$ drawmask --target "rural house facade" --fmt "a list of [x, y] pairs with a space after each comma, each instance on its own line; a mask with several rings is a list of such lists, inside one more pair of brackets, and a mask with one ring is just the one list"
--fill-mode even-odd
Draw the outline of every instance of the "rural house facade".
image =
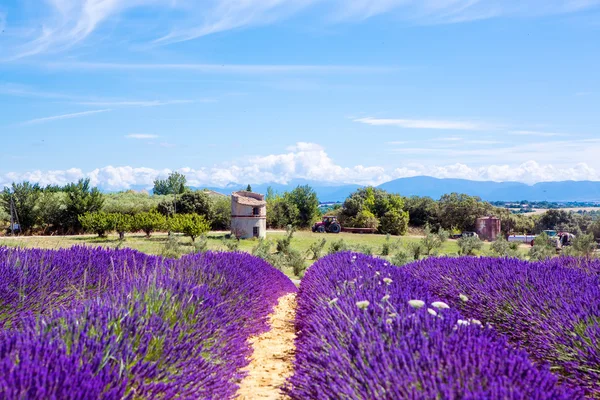
[[252, 237], [262, 238], [266, 238], [266, 202], [261, 194], [244, 191], [232, 192], [231, 213], [231, 230], [232, 236], [241, 239], [254, 238]]

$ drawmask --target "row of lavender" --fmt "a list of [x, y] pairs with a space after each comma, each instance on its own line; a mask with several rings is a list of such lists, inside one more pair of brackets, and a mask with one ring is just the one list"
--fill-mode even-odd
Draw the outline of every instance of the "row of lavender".
[[[449, 260], [440, 260], [438, 270], [419, 276], [434, 281], [433, 289], [424, 281], [409, 274], [406, 269], [389, 265], [383, 260], [352, 253], [340, 253], [319, 260], [307, 273], [301, 284], [298, 299], [295, 373], [284, 390], [294, 399], [458, 399], [577, 399], [586, 395], [581, 389], [559, 384], [558, 378], [546, 365], [534, 364], [524, 350], [516, 349], [486, 321], [485, 315], [464, 313], [463, 303], [486, 309], [494, 305], [478, 302], [476, 293], [470, 292], [470, 297], [457, 289], [443, 297], [434, 282], [447, 282], [439, 287], [451, 287], [457, 278], [448, 276]], [[414, 266], [412, 271], [436, 268], [436, 260]], [[467, 260], [459, 258], [456, 262], [456, 274], [461, 275], [459, 266]], [[465, 279], [480, 282], [480, 276], [466, 274]]]
[[514, 344], [527, 350], [533, 360], [551, 364], [551, 370], [559, 375], [570, 386], [583, 388], [588, 396], [600, 399], [600, 261], [591, 259], [557, 258], [544, 262], [530, 263], [513, 259], [438, 258], [421, 261], [407, 266], [403, 269], [412, 276], [428, 283], [432, 293], [469, 318], [475, 318], [491, 324]]
[[81, 248], [55, 251], [0, 249], [0, 398], [50, 399], [199, 398], [232, 398], [242, 377], [240, 370], [248, 363], [249, 348], [247, 338], [267, 328], [267, 316], [280, 295], [296, 290], [290, 279], [261, 260], [245, 254], [210, 253], [186, 257], [178, 261], [168, 260], [128, 250], [115, 251]]

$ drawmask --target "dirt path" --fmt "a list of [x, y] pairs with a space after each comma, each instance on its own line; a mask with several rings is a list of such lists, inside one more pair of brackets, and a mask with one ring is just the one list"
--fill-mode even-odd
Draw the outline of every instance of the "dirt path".
[[251, 339], [253, 350], [252, 362], [244, 369], [250, 373], [241, 383], [237, 398], [239, 400], [270, 399], [287, 399], [279, 390], [293, 371], [295, 330], [294, 324], [296, 301], [295, 294], [289, 294], [281, 297], [270, 318], [270, 330], [257, 337]]

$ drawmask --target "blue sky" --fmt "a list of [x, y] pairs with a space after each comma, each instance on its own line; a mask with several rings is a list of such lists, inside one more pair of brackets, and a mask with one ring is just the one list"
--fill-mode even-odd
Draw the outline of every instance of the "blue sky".
[[297, 178], [339, 183], [375, 184], [400, 177], [420, 175], [501, 181], [600, 180], [600, 0], [202, 0], [3, 0], [0, 6], [0, 132], [3, 154], [0, 164], [0, 186], [21, 179], [60, 184], [86, 176], [107, 189], [124, 189], [136, 185], [150, 185], [155, 177], [176, 169], [185, 173], [192, 184], [221, 186], [231, 182], [284, 182]]

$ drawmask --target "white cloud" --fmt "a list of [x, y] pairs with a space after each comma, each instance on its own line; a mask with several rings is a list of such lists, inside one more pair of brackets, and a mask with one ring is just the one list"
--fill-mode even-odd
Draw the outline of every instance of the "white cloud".
[[442, 120], [420, 119], [388, 119], [367, 117], [356, 119], [353, 121], [374, 126], [391, 126], [403, 128], [422, 129], [453, 130], [471, 130], [476, 131], [489, 129], [493, 129], [493, 126], [482, 123], [469, 121], [450, 121]]
[[[500, 163], [483, 166], [475, 166], [460, 162], [444, 165], [420, 162], [408, 163], [401, 167], [393, 168], [357, 165], [348, 167], [337, 164], [319, 144], [301, 142], [289, 148], [285, 153], [262, 156], [253, 156], [241, 161], [207, 167], [194, 168], [188, 167], [176, 170], [186, 175], [191, 186], [217, 186], [224, 187], [231, 183], [265, 183], [269, 182], [286, 183], [294, 179], [305, 179], [334, 184], [348, 183], [367, 184], [379, 184], [397, 178], [424, 175], [442, 178], [461, 178], [474, 180], [517, 181], [528, 183], [562, 180], [600, 180], [600, 172], [588, 163], [562, 164], [543, 163], [529, 160], [521, 163]], [[128, 166], [108, 166], [85, 173], [80, 169], [71, 169], [64, 171], [40, 171], [0, 174], [0, 187], [15, 181], [27, 180], [47, 184], [64, 184], [88, 176], [94, 184], [108, 190], [120, 190], [138, 186], [150, 188], [157, 177], [167, 175], [172, 171], [167, 169], [139, 168]]]
[[[66, 50], [82, 42], [108, 22], [114, 25], [121, 24], [128, 29], [126, 18], [115, 18], [134, 8], [153, 7], [152, 12], [145, 14], [155, 31], [160, 32], [154, 44], [167, 44], [190, 40], [219, 32], [247, 27], [272, 24], [298, 14], [310, 8], [318, 16], [311, 17], [325, 23], [334, 23], [344, 21], [358, 21], [384, 14], [391, 13], [398, 19], [420, 24], [456, 23], [505, 16], [537, 16], [556, 13], [570, 13], [597, 6], [600, 0], [522, 0], [518, 1], [496, 0], [207, 0], [200, 2], [193, 0], [45, 0], [40, 7], [42, 18], [23, 18], [31, 24], [17, 29], [33, 29], [36, 33], [33, 39], [17, 47], [12, 59], [26, 57], [46, 52]], [[106, 37], [117, 32], [114, 28]], [[4, 20], [0, 14], [0, 26]]]
[[262, 65], [254, 64], [153, 64], [127, 63], [104, 63], [78, 62], [74, 61], [72, 62], [54, 62], [46, 63], [45, 66], [50, 68], [62, 70], [97, 70], [142, 71], [147, 70], [151, 71], [158, 70], [185, 71], [201, 73], [248, 74], [299, 73], [307, 74], [338, 73], [363, 73], [386, 72], [398, 70], [394, 67], [363, 66], [341, 65], [320, 65], [266, 64]]
[[158, 135], [154, 134], [130, 134], [126, 135], [126, 138], [135, 139], [154, 139], [159, 137]]
[[76, 118], [112, 111], [109, 109], [105, 109], [103, 110], [95, 110], [75, 113], [58, 115], [54, 116], [40, 118], [34, 119], [27, 121], [21, 123], [21, 125], [27, 125], [38, 124], [52, 121], [68, 119]]
[[510, 131], [509, 133], [513, 135], [527, 136], [540, 137], [551, 137], [566, 136], [570, 136], [567, 134], [551, 132], [536, 131], [528, 130], [517, 130], [515, 131]]

